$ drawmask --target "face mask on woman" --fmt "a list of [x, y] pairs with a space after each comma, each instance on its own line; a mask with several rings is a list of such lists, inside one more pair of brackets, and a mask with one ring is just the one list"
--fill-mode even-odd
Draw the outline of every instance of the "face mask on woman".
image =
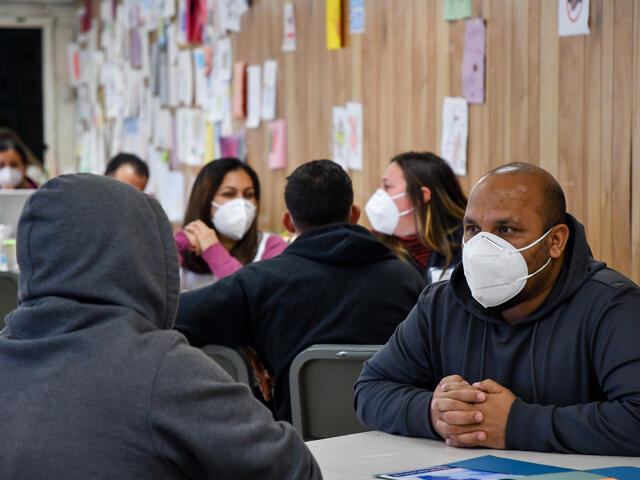
[[222, 235], [232, 240], [237, 241], [243, 237], [250, 227], [255, 217], [256, 207], [253, 203], [243, 198], [238, 198], [229, 201], [223, 204], [219, 204], [215, 202], [211, 202], [217, 209], [212, 218], [212, 222], [216, 230]]
[[10, 185], [15, 188], [22, 183], [23, 179], [23, 175], [21, 170], [17, 168], [7, 166], [0, 169], [0, 185], [6, 184]]
[[406, 192], [391, 196], [384, 189], [378, 189], [369, 200], [365, 206], [365, 212], [374, 230], [377, 232], [388, 235], [393, 235], [399, 222], [401, 216], [407, 215], [413, 211], [413, 208], [400, 212], [394, 200], [406, 195]]

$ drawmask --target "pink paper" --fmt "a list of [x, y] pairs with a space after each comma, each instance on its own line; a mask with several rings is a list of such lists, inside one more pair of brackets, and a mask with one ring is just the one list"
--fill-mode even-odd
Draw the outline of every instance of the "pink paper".
[[273, 170], [278, 169], [285, 169], [287, 161], [286, 154], [286, 121], [283, 119], [273, 121], [269, 124], [270, 148], [268, 160], [268, 167]]
[[242, 130], [230, 136], [224, 137], [220, 137], [220, 143], [221, 157], [234, 157], [244, 161], [246, 160], [246, 138], [244, 130]]
[[234, 118], [240, 119], [244, 119], [246, 115], [246, 62], [237, 62], [234, 64], [232, 93], [232, 110]]
[[463, 97], [470, 103], [480, 104], [484, 103], [485, 93], [484, 81], [485, 73], [485, 28], [484, 21], [479, 18], [466, 20], [465, 47], [462, 68]]

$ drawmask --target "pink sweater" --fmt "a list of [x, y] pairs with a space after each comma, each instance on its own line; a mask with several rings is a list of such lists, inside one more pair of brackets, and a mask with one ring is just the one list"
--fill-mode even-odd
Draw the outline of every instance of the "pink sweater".
[[[201, 255], [202, 258], [208, 265], [215, 278], [220, 279], [233, 273], [242, 268], [243, 264], [229, 253], [219, 242], [208, 247]], [[287, 247], [287, 243], [277, 234], [269, 234], [261, 260], [268, 259], [277, 256]], [[184, 231], [180, 230], [174, 234], [174, 237], [178, 251], [180, 267], [183, 261], [183, 252], [188, 251], [191, 245], [189, 240]]]

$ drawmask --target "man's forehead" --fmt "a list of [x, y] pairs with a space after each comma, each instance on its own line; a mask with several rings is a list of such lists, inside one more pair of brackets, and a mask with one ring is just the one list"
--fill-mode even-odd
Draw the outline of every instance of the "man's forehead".
[[541, 190], [539, 184], [529, 177], [524, 175], [499, 174], [486, 177], [479, 182], [473, 189], [469, 197], [466, 214], [469, 217], [481, 214], [484, 216], [489, 215], [493, 218], [510, 218], [515, 219], [535, 213], [539, 208], [541, 200]]

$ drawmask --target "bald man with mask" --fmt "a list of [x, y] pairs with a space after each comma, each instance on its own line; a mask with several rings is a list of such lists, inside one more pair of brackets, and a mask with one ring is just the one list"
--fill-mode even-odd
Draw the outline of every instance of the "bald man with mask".
[[592, 258], [582, 225], [566, 212], [563, 189], [549, 173], [532, 165], [520, 163], [503, 166], [484, 176], [472, 189], [464, 219], [463, 260], [448, 282], [439, 282], [425, 289], [411, 313], [383, 349], [366, 364], [356, 386], [356, 410], [361, 421], [380, 430], [405, 435], [445, 439], [447, 445], [617, 455], [640, 455], [640, 341], [640, 288], [630, 280]]

